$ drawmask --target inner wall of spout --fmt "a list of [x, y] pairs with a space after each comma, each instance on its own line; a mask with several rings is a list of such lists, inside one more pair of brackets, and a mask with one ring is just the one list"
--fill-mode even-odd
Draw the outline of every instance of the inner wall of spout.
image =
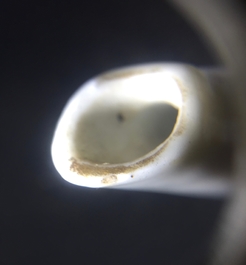
[[[119, 164], [133, 161], [144, 156], [161, 144], [169, 137], [175, 125], [177, 119], [179, 108], [175, 102], [171, 102], [171, 99], [167, 100], [168, 96], [165, 97], [165, 89], [161, 88], [155, 91], [152, 86], [143, 87], [140, 92], [138, 86], [127, 91], [124, 85], [112, 84], [108, 87], [100, 95], [81, 116], [78, 120], [73, 140], [76, 157], [83, 160], [98, 164], [108, 163], [111, 164]], [[180, 91], [178, 90], [180, 96]]]

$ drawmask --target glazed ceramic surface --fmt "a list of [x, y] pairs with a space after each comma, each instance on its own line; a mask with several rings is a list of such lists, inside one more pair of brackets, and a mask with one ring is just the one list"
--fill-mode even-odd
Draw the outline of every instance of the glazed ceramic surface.
[[64, 179], [77, 185], [92, 187], [110, 187], [147, 190], [205, 194], [217, 194], [225, 192], [229, 186], [228, 178], [223, 174], [210, 172], [204, 164], [211, 152], [218, 152], [224, 136], [223, 127], [223, 119], [219, 102], [205, 72], [188, 65], [178, 64], [148, 64], [119, 69], [107, 72], [88, 81], [70, 98], [61, 115], [54, 136], [52, 147], [52, 156], [55, 167]]

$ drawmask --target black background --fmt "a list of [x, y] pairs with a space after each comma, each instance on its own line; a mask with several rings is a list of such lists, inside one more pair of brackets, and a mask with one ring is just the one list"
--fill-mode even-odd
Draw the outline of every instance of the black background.
[[54, 1], [9, 1], [1, 1], [0, 15], [1, 31], [0, 56], [1, 113], [1, 165], [0, 169], [1, 191], [0, 196], [1, 215], [0, 238], [1, 242], [0, 257], [0, 264], [166, 264], [170, 265], [201, 264], [206, 257], [210, 239], [223, 203], [223, 199], [202, 199], [170, 195], [77, 187], [64, 181], [53, 167], [50, 154], [50, 145], [57, 120], [65, 103], [71, 94], [86, 80], [104, 71], [117, 67], [140, 63], [168, 61], [186, 62], [199, 66], [212, 66], [216, 64], [213, 57], [199, 36], [175, 10], [164, 1], [129, 0], [121, 1]]

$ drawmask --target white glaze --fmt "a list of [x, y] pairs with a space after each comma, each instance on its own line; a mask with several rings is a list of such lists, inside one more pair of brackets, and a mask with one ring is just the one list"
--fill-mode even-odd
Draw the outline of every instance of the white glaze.
[[205, 169], [201, 170], [200, 165], [193, 166], [193, 161], [214, 144], [218, 139], [222, 129], [218, 104], [206, 76], [199, 70], [187, 65], [179, 64], [149, 64], [125, 68], [109, 72], [92, 79], [82, 86], [70, 99], [64, 109], [57, 125], [52, 145], [52, 157], [55, 167], [64, 179], [77, 185], [92, 187], [115, 187], [120, 188], [200, 194], [218, 194], [228, 189], [228, 181], [222, 175], [209, 173]]

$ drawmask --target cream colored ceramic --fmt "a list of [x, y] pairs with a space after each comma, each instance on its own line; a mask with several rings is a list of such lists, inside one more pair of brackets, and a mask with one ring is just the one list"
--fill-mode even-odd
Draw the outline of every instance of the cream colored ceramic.
[[86, 83], [70, 98], [63, 111], [57, 125], [52, 144], [52, 157], [55, 167], [64, 179], [74, 184], [89, 187], [108, 187], [199, 194], [219, 194], [226, 191], [230, 184], [224, 173], [215, 172], [205, 163], [217, 152], [225, 137], [222, 110], [218, 99], [205, 72], [188, 65], [180, 64], [164, 64], [149, 64], [123, 68], [105, 73], [90, 80]]

